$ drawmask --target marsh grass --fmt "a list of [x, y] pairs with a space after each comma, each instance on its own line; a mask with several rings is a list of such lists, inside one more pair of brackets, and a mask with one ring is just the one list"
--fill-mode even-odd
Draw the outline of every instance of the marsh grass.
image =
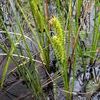
[[[57, 66], [61, 75], [63, 79], [64, 86], [64, 90], [67, 91], [72, 92], [73, 90], [75, 78], [75, 74], [76, 70], [78, 57], [82, 59], [82, 66], [84, 66], [84, 72], [88, 63], [87, 64], [87, 59], [84, 60], [85, 56], [90, 58], [90, 64], [94, 63], [97, 47], [98, 49], [98, 44], [100, 37], [100, 13], [96, 13], [96, 5], [100, 4], [99, 0], [95, 1], [95, 14], [94, 25], [93, 29], [94, 29], [92, 40], [92, 44], [89, 49], [83, 50], [85, 47], [82, 48], [80, 44], [80, 38], [84, 38], [80, 35], [82, 24], [83, 23], [79, 23], [79, 20], [82, 12], [83, 0], [74, 0], [76, 1], [70, 0], [66, 1], [54, 0], [57, 11], [57, 16], [52, 16], [52, 18], [50, 17], [49, 12], [48, 6], [50, 2], [47, 0], [45, 2], [42, 0], [31, 0], [27, 1], [29, 4], [31, 11], [32, 12], [29, 12], [33, 18], [35, 23], [34, 28], [30, 25], [33, 23], [29, 21], [27, 16], [25, 13], [25, 9], [20, 4], [22, 3], [18, 0], [9, 0], [10, 5], [15, 18], [17, 27], [19, 32], [13, 31], [15, 32], [8, 32], [7, 28], [2, 19], [0, 21], [5, 29], [1, 31], [1, 32], [5, 33], [8, 40], [10, 44], [10, 48], [7, 47], [5, 43], [1, 44], [0, 42], [0, 48], [5, 52], [2, 52], [0, 56], [2, 56], [6, 55], [7, 59], [7, 60], [4, 67], [3, 68], [2, 77], [0, 81], [0, 85], [3, 89], [3, 85], [6, 78], [8, 68], [11, 61], [15, 62], [16, 67], [15, 69], [10, 72], [12, 72], [17, 69], [21, 76], [26, 82], [27, 86], [32, 90], [33, 95], [35, 95], [36, 100], [41, 100], [41, 98], [46, 99], [43, 92], [42, 85], [40, 80], [41, 78], [38, 71], [36, 63], [41, 63], [46, 69], [49, 75], [50, 73], [51, 75], [50, 64], [50, 46], [52, 46], [54, 54], [56, 58], [59, 65]], [[25, 34], [24, 35], [24, 30], [19, 18], [17, 14], [17, 11], [20, 11], [21, 15], [24, 19], [28, 26], [31, 32], [30, 32], [32, 37], [30, 37]], [[39, 54], [40, 61], [36, 60], [34, 56], [35, 54], [32, 53], [29, 46], [27, 42], [27, 39], [33, 43], [34, 47], [36, 43], [38, 47], [35, 47], [38, 49], [37, 54]], [[21, 41], [22, 41], [25, 49], [24, 52], [21, 47], [19, 51], [18, 48], [17, 48]], [[71, 73], [73, 76], [73, 80], [72, 82], [73, 86], [70, 86], [70, 81]], [[68, 96], [70, 94], [66, 93], [67, 99], [67, 100], [71, 99], [72, 95]], [[74, 6], [76, 9], [76, 14], [74, 17], [73, 13], [75, 9], [74, 10]], [[50, 31], [51, 33], [51, 28], [55, 35], [51, 36]], [[19, 59], [20, 63], [14, 59], [15, 57]], [[52, 81], [52, 79], [49, 79], [55, 84], [53, 85], [57, 85], [55, 81]], [[12, 35], [17, 38], [13, 40]], [[15, 4], [19, 8], [16, 9]], [[44, 3], [46, 3], [46, 6], [44, 6]], [[54, 88], [54, 94], [56, 90]], [[82, 20], [86, 19], [84, 18], [84, 16]], [[56, 94], [54, 97], [56, 98]], [[85, 31], [84, 34], [86, 33]], [[65, 42], [67, 41], [68, 43]]]

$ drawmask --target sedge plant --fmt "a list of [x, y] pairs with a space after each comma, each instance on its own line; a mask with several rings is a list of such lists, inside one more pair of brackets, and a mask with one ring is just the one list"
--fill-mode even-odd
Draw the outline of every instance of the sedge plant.
[[[3, 51], [0, 55], [1, 56], [6, 56], [7, 58], [6, 62], [3, 68], [2, 77], [0, 80], [0, 85], [2, 89], [6, 78], [8, 69], [11, 61], [14, 61], [16, 67], [10, 72], [12, 72], [16, 70], [19, 72], [20, 76], [21, 77], [25, 80], [28, 87], [29, 87], [33, 94], [35, 99], [38, 100], [47, 100], [43, 91], [43, 85], [41, 82], [41, 77], [38, 70], [37, 63], [39, 63], [43, 65], [48, 73], [49, 74], [51, 74], [50, 67], [50, 51], [50, 47], [54, 48], [53, 49], [54, 54], [58, 63], [58, 69], [63, 79], [64, 86], [64, 90], [67, 91], [66, 96], [66, 100], [70, 100], [72, 96], [71, 94], [70, 97], [67, 93], [72, 94], [73, 89], [74, 85], [76, 68], [77, 68], [77, 62], [78, 58], [81, 58], [82, 60], [81, 62], [84, 67], [84, 71], [86, 70], [87, 58], [86, 57], [90, 58], [90, 62], [91, 64], [94, 62], [97, 48], [98, 48], [98, 44], [100, 37], [100, 13], [96, 13], [96, 8], [98, 4], [100, 4], [99, 0], [94, 0], [95, 10], [95, 15], [93, 31], [92, 44], [89, 49], [83, 50], [84, 46], [82, 49], [80, 43], [82, 37], [80, 34], [82, 30], [82, 23], [78, 22], [80, 18], [83, 17], [82, 21], [83, 22], [85, 18], [85, 14], [84, 17], [81, 15], [82, 11], [83, 1], [85, 0], [64, 0], [66, 1], [61, 0], [57, 0], [53, 1], [49, 0], [37, 0], [26, 0], [28, 4], [29, 10], [31, 12], [25, 12], [25, 8], [20, 4], [23, 3], [19, 0], [9, 0], [9, 3], [12, 9], [17, 28], [18, 28], [18, 33], [13, 27], [14, 31], [15, 32], [9, 32], [9, 31], [4, 23], [3, 19], [1, 17], [0, 24], [2, 23], [3, 28], [1, 32], [5, 35], [9, 42], [10, 46], [10, 48], [8, 48], [4, 42], [0, 43], [0, 47]], [[21, 23], [21, 22], [20, 18], [23, 17], [25, 22], [27, 23], [27, 26], [30, 30], [31, 37], [24, 33], [24, 29]], [[54, 3], [56, 7], [56, 15], [55, 15], [51, 17], [49, 14], [49, 6], [50, 2], [54, 2]], [[37, 50], [37, 54], [33, 54], [27, 42], [27, 39], [32, 42], [34, 46]], [[18, 49], [17, 47], [21, 42], [23, 46], [24, 44], [24, 51], [22, 48]], [[29, 13], [33, 19], [31, 19], [31, 23], [29, 20], [26, 13]], [[40, 61], [35, 59], [34, 55], [38, 56], [36, 55], [39, 54]], [[73, 80], [71, 86], [70, 83], [70, 78], [72, 74]], [[52, 29], [53, 33], [52, 37], [50, 33]], [[51, 78], [50, 81], [55, 83], [55, 85], [57, 85]], [[34, 27], [32, 27], [32, 22], [34, 22]], [[54, 75], [56, 76], [57, 73], [55, 71]], [[18, 62], [17, 60], [16, 62], [14, 58], [18, 59]], [[19, 16], [18, 17], [18, 12], [20, 12]], [[75, 15], [73, 15], [73, 12], [75, 12]], [[83, 60], [83, 58], [86, 58], [84, 61]], [[50, 83], [46, 83], [44, 84], [48, 84]]]

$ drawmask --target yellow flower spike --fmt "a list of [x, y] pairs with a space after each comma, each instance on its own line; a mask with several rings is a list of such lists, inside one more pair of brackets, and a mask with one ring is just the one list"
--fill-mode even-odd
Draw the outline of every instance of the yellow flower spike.
[[57, 33], [58, 37], [59, 39], [59, 37], [62, 38], [63, 38], [63, 33], [61, 25], [58, 19], [54, 16], [49, 20], [49, 24], [53, 27], [55, 32]]
[[49, 20], [49, 24], [53, 27], [55, 32], [56, 32], [56, 36], [55, 34], [52, 38], [52, 42], [55, 53], [58, 59], [62, 62], [63, 62], [64, 54], [65, 54], [64, 49], [64, 33], [62, 29], [61, 25], [58, 19], [54, 16], [50, 19], [52, 20]]
[[56, 17], [54, 15], [49, 21], [50, 25], [53, 25], [56, 20]]

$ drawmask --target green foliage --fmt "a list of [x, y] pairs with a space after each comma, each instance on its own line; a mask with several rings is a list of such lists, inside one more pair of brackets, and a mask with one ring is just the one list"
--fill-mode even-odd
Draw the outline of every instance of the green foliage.
[[[88, 65], [87, 60], [88, 57], [92, 63], [94, 62], [97, 48], [98, 48], [98, 43], [100, 39], [100, 13], [96, 13], [96, 5], [98, 8], [99, 2], [98, 0], [95, 5], [95, 14], [94, 25], [93, 29], [94, 29], [92, 41], [92, 45], [91, 45], [85, 49], [84, 45], [80, 43], [83, 42], [86, 38], [86, 31], [82, 29], [81, 28], [81, 27], [83, 23], [79, 23], [79, 19], [84, 16], [81, 15], [82, 12], [83, 0], [68, 0], [62, 1], [64, 0], [56, 0], [51, 2], [55, 3], [57, 11], [57, 15], [53, 16], [54, 17], [49, 16], [49, 14], [45, 15], [46, 11], [49, 12], [49, 9], [46, 9], [45, 5], [49, 5], [51, 1], [49, 0], [48, 4], [45, 4], [44, 0], [27, 0], [23, 3], [27, 5], [24, 8], [22, 2], [19, 0], [9, 0], [10, 5], [12, 9], [14, 16], [15, 23], [18, 29], [17, 33], [13, 25], [14, 32], [9, 32], [4, 22], [3, 18], [0, 17], [1, 18], [0, 23], [0, 30], [3, 26], [5, 28], [1, 31], [7, 36], [5, 37], [9, 40], [10, 46], [11, 47], [7, 47], [7, 46], [4, 42], [0, 43], [0, 47], [4, 52], [1, 53], [2, 56], [6, 55], [7, 59], [7, 60], [4, 67], [3, 68], [2, 77], [0, 81], [0, 85], [3, 89], [4, 80], [5, 81], [8, 69], [11, 62], [13, 60], [16, 66], [15, 70], [19, 70], [18, 71], [23, 79], [26, 80], [27, 85], [32, 91], [33, 95], [35, 95], [35, 99], [37, 100], [41, 100], [42, 97], [45, 100], [45, 97], [42, 89], [43, 89], [41, 81], [41, 76], [39, 76], [38, 68], [37, 67], [37, 63], [42, 64], [42, 66], [45, 66], [45, 68], [48, 74], [50, 74], [50, 55], [51, 51], [50, 50], [52, 46], [54, 53], [56, 57], [57, 61], [59, 68], [58, 69], [61, 74], [62, 79], [63, 77], [64, 87], [65, 91], [73, 91], [73, 87], [68, 83], [70, 83], [68, 75], [68, 70], [69, 72], [70, 68], [73, 74], [73, 86], [74, 84], [75, 76], [75, 72], [78, 62], [77, 62], [81, 57], [81, 63], [85, 70], [86, 65]], [[31, 51], [27, 41], [27, 39], [32, 42], [32, 43], [37, 50], [37, 53], [39, 56], [40, 61], [36, 60], [34, 57], [35, 54]], [[29, 29], [30, 37], [29, 34], [24, 33], [25, 31], [21, 22], [21, 17], [26, 24]], [[18, 45], [22, 45], [20, 44], [24, 45], [24, 51], [22, 48], [18, 49]], [[52, 37], [50, 34], [51, 30], [52, 30], [54, 34]], [[68, 94], [66, 94], [68, 100], [70, 99], [70, 95], [68, 98]], [[2, 13], [0, 8], [0, 10], [0, 16]], [[75, 12], [75, 14], [73, 17], [73, 12]], [[16, 58], [16, 61], [13, 59]], [[20, 10], [20, 14], [18, 13]], [[84, 17], [82, 20], [84, 21]], [[34, 27], [32, 26], [34, 23]], [[70, 57], [70, 62], [69, 60]]]

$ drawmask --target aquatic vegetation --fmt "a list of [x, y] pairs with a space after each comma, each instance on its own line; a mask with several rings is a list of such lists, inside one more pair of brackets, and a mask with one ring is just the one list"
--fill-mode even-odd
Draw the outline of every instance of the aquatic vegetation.
[[[36, 100], [47, 100], [47, 98], [54, 100], [59, 99], [59, 93], [57, 93], [58, 90], [63, 93], [65, 99], [70, 100], [74, 99], [79, 94], [86, 94], [92, 91], [91, 85], [96, 84], [98, 87], [100, 83], [98, 76], [100, 63], [98, 64], [100, 61], [100, 52], [99, 48], [100, 44], [100, 0], [89, 0], [88, 2], [85, 0], [27, 0], [23, 1], [19, 0], [8, 0], [6, 5], [3, 5], [3, 7], [7, 6], [12, 11], [6, 10], [8, 11], [7, 16], [11, 14], [11, 19], [7, 20], [10, 24], [7, 25], [5, 14], [5, 9], [0, 9], [0, 35], [0, 50], [0, 57], [6, 57], [6, 59], [1, 72], [0, 73], [0, 86], [2, 90], [6, 87], [4, 87], [7, 77], [10, 74], [17, 72], [20, 78], [21, 78], [25, 81], [25, 85], [29, 88], [33, 95]], [[9, 71], [9, 67], [13, 61], [14, 68]], [[60, 80], [62, 84], [62, 88], [59, 84], [58, 86]], [[99, 89], [94, 89], [92, 95], [93, 93]]]

